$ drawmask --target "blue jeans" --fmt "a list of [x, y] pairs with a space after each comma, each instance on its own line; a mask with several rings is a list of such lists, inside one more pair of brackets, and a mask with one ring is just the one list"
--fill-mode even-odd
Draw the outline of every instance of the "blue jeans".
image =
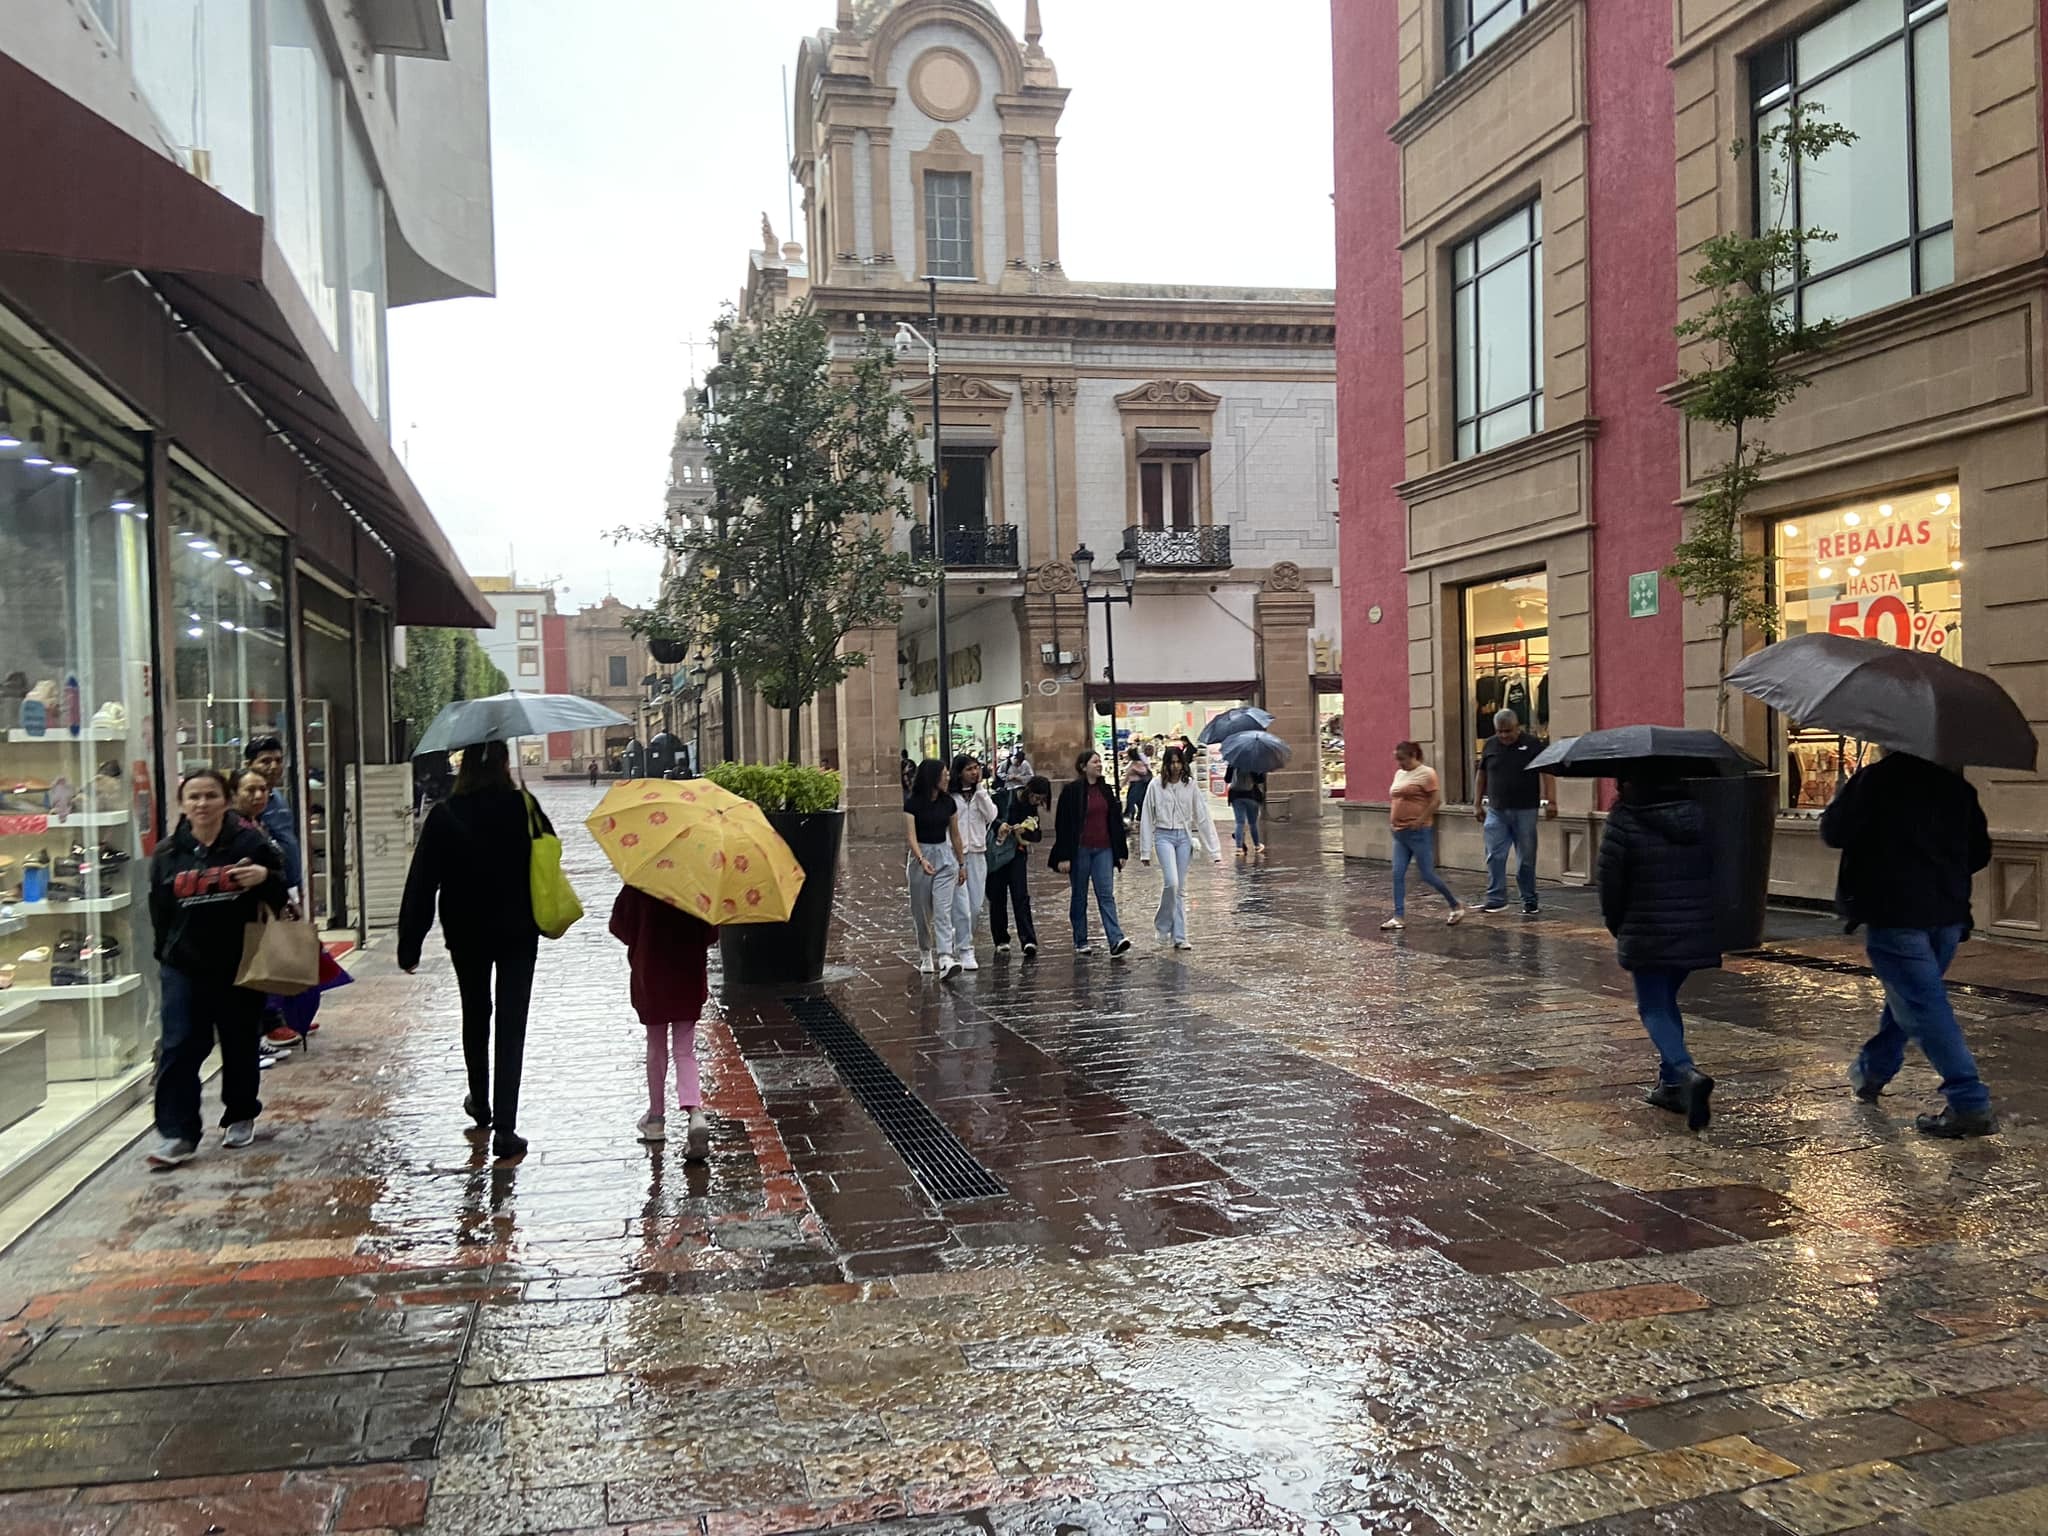
[[1951, 1006], [1944, 977], [1967, 930], [1960, 924], [1928, 930], [1872, 927], [1866, 930], [1866, 953], [1885, 990], [1886, 1004], [1877, 1033], [1862, 1047], [1856, 1062], [1868, 1082], [1879, 1086], [1891, 1080], [1902, 1067], [1906, 1041], [1915, 1041], [1942, 1078], [1941, 1087], [1952, 1108], [1961, 1113], [1988, 1109], [1990, 1098]]
[[1510, 847], [1515, 851], [1517, 860], [1516, 877], [1523, 903], [1527, 907], [1537, 903], [1536, 863], [1540, 809], [1497, 809], [1489, 807], [1484, 824], [1484, 843], [1489, 879], [1486, 897], [1487, 905], [1505, 905], [1507, 898], [1507, 863]]
[[1106, 936], [1111, 947], [1121, 944], [1124, 937], [1119, 920], [1114, 893], [1115, 857], [1111, 848], [1077, 848], [1069, 869], [1072, 892], [1070, 912], [1075, 947], [1080, 948], [1089, 943], [1087, 896], [1092, 883]]
[[1660, 1081], [1666, 1084], [1684, 1083], [1696, 1069], [1686, 1046], [1683, 1020], [1678, 1003], [1678, 993], [1691, 972], [1675, 967], [1648, 967], [1632, 973], [1638, 1008], [1643, 1025], [1660, 1058]]
[[265, 996], [221, 980], [198, 978], [167, 964], [161, 968], [161, 1049], [154, 1091], [156, 1130], [161, 1137], [198, 1143], [203, 1137], [201, 1071], [218, 1037], [221, 1053], [222, 1126], [255, 1119], [260, 1115], [258, 1048]]
[[1253, 798], [1241, 797], [1230, 800], [1234, 821], [1233, 839], [1238, 848], [1248, 849], [1260, 843], [1259, 819], [1261, 807], [1260, 802]]
[[1155, 930], [1161, 938], [1168, 938], [1177, 943], [1187, 940], [1185, 890], [1192, 849], [1191, 835], [1185, 830], [1160, 830], [1155, 833], [1155, 851], [1161, 869], [1163, 886], [1161, 901], [1155, 919]]
[[1395, 917], [1405, 916], [1405, 893], [1409, 866], [1412, 861], [1422, 882], [1442, 895], [1454, 911], [1460, 906], [1458, 899], [1438, 873], [1434, 863], [1434, 829], [1429, 827], [1393, 829], [1393, 900]]

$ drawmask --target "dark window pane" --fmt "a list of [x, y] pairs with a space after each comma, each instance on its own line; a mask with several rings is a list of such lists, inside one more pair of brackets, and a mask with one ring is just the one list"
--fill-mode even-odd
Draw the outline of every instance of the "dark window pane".
[[989, 455], [982, 453], [946, 453], [943, 460], [942, 499], [942, 524], [947, 531], [962, 530], [979, 531], [986, 527]]
[[1180, 459], [1172, 462], [1172, 506], [1173, 526], [1178, 529], [1192, 528], [1195, 523], [1195, 462], [1190, 459]]
[[1144, 527], [1155, 530], [1164, 529], [1163, 490], [1164, 466], [1160, 462], [1148, 461], [1140, 464], [1141, 518]]

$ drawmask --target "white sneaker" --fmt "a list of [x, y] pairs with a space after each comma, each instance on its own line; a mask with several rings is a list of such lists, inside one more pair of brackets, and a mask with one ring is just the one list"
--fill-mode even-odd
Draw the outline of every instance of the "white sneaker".
[[959, 969], [971, 972], [978, 971], [979, 967], [974, 952], [970, 949], [962, 952], [958, 958]]
[[938, 974], [941, 980], [949, 980], [958, 975], [962, 968], [958, 961], [950, 956], [941, 961]]
[[1178, 951], [1191, 951], [1194, 947], [1190, 941], [1184, 939], [1175, 941], [1174, 948]]
[[1380, 925], [1381, 931], [1399, 931], [1405, 929], [1405, 923], [1401, 917], [1391, 917]]
[[1091, 955], [1097, 951], [1092, 943], [1084, 943], [1075, 945], [1074, 954], [1081, 956]]
[[165, 1137], [146, 1157], [147, 1166], [154, 1170], [162, 1171], [177, 1168], [192, 1158], [198, 1149], [196, 1142]]
[[921, 950], [919, 954], [918, 970], [920, 974], [927, 975], [935, 974], [938, 968], [933, 951], [928, 950]]
[[253, 1144], [255, 1129], [254, 1120], [245, 1120], [232, 1123], [225, 1128], [222, 1140], [223, 1146], [230, 1149], [243, 1149]]
[[708, 1160], [710, 1145], [710, 1126], [708, 1118], [702, 1108], [690, 1110], [686, 1141], [685, 1160], [689, 1162], [703, 1162]]
[[1446, 921], [1448, 925], [1455, 926], [1462, 922], [1465, 915], [1465, 909], [1461, 906], [1452, 908], [1447, 915]]
[[665, 1142], [666, 1138], [665, 1116], [642, 1116], [636, 1127], [639, 1141], [654, 1144]]
[[994, 953], [1000, 956], [1008, 955], [1011, 950], [1011, 944], [1006, 942], [996, 944], [994, 948]]

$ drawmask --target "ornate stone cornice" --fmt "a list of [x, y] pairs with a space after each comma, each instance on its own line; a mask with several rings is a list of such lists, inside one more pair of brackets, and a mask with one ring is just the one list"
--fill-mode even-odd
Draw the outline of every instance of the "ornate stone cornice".
[[1115, 402], [1122, 411], [1163, 407], [1182, 409], [1213, 410], [1222, 403], [1222, 397], [1188, 381], [1162, 380], [1145, 384], [1116, 397]]

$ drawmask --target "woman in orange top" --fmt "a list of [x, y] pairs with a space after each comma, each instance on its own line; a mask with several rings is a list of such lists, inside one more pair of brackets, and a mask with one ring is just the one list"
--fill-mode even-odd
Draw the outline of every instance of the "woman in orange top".
[[1448, 924], [1460, 923], [1465, 909], [1436, 871], [1434, 860], [1434, 821], [1442, 800], [1438, 775], [1424, 763], [1419, 745], [1406, 740], [1395, 747], [1396, 772], [1390, 791], [1390, 821], [1392, 830], [1394, 915], [1381, 925], [1383, 930], [1404, 929], [1405, 889], [1409, 864], [1413, 861], [1424, 883], [1442, 895], [1449, 904]]

